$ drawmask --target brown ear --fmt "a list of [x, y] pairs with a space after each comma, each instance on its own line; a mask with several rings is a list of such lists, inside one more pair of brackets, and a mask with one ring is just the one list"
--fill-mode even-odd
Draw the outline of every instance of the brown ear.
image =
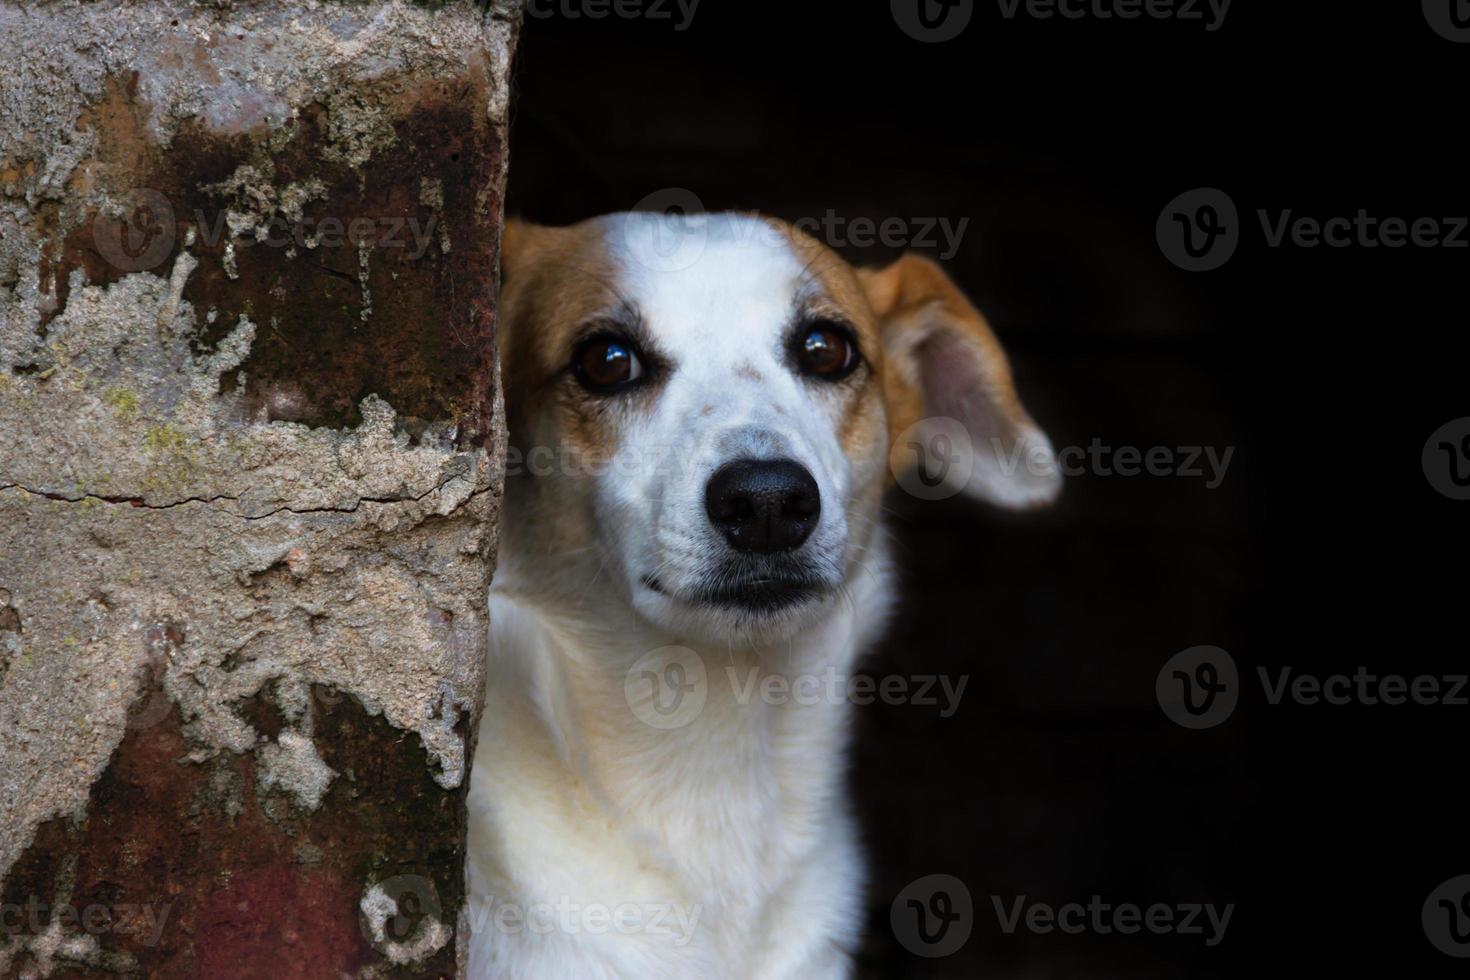
[[883, 270], [861, 270], [858, 274], [879, 321], [885, 354], [884, 395], [889, 416], [890, 461], [903, 486], [917, 473], [923, 475], [923, 486], [958, 490], [1004, 507], [1027, 508], [1051, 502], [1061, 490], [1060, 472], [1049, 440], [1028, 416], [1016, 394], [1007, 357], [983, 317], [935, 262], [916, 255], [907, 255]]

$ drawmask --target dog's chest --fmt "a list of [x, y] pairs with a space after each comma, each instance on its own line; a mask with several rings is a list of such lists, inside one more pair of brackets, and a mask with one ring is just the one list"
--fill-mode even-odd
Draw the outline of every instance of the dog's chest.
[[[789, 904], [793, 890], [830, 893], [822, 900], [840, 905], [819, 877], [843, 878], [854, 861], [849, 841], [833, 831], [847, 820], [840, 792], [848, 707], [841, 698], [772, 698], [760, 680], [773, 670], [707, 654], [707, 699], [694, 724], [662, 731], [632, 719], [621, 684], [589, 683], [580, 668], [591, 662], [583, 650], [571, 651], [535, 612], [503, 602], [496, 605], [495, 669], [476, 763], [471, 844], [480, 892], [522, 905], [569, 900], [578, 907], [634, 908], [642, 923], [660, 919], [660, 934], [617, 937], [616, 949], [645, 948], [680, 961], [742, 963], [770, 932], [773, 910]], [[790, 661], [784, 669], [819, 673], [851, 649], [813, 647], [806, 662]], [[665, 934], [667, 921], [689, 923], [687, 942]], [[503, 946], [520, 942], [500, 936]]]
[[781, 883], [781, 869], [805, 858], [820, 837], [824, 815], [837, 804], [847, 709], [842, 703], [770, 704], [759, 699], [741, 704], [721, 679], [710, 679], [711, 696], [697, 729], [675, 738], [655, 738], [632, 750], [625, 744], [600, 746], [600, 770], [613, 774], [615, 808], [625, 816], [624, 827], [633, 839], [644, 838], [651, 853], [666, 855], [682, 877], [711, 898], [736, 908], [757, 909]]

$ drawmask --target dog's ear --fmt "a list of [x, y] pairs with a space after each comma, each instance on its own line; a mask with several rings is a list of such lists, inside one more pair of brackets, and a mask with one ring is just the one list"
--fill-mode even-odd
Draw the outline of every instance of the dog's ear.
[[1049, 440], [1028, 416], [1016, 394], [1006, 353], [982, 316], [936, 263], [916, 255], [906, 255], [884, 270], [859, 270], [859, 278], [879, 319], [885, 359], [884, 395], [889, 418], [890, 460], [894, 474], [907, 487], [914, 478], [922, 479], [920, 486], [958, 490], [1008, 508], [1028, 508], [1051, 502], [1061, 490], [1060, 472]]

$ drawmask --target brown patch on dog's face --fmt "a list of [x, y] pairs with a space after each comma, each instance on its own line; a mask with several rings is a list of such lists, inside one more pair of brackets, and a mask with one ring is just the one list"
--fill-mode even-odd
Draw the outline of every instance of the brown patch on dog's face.
[[511, 478], [535, 483], [535, 491], [516, 495], [523, 522], [535, 524], [540, 548], [548, 556], [580, 550], [595, 532], [595, 515], [578, 488], [606, 459], [615, 445], [620, 427], [627, 424], [627, 406], [592, 397], [573, 377], [572, 355], [578, 343], [599, 324], [610, 324], [629, 315], [617, 286], [617, 265], [605, 246], [605, 234], [592, 222], [566, 228], [548, 228], [510, 221], [505, 232], [500, 345], [511, 458], [509, 464]]
[[596, 227], [588, 223], [568, 228], [545, 228], [512, 221], [506, 229], [502, 324], [502, 357], [508, 421], [514, 438], [525, 438], [551, 424], [562, 442], [584, 453], [609, 444], [611, 420], [602, 405], [582, 395], [570, 374], [572, 352], [579, 339], [597, 322], [614, 320], [625, 313], [616, 288], [616, 267]]

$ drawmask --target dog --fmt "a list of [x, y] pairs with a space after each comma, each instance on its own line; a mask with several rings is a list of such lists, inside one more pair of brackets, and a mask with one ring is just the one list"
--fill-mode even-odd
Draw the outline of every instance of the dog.
[[910, 254], [879, 270], [858, 269], [794, 226], [756, 215], [623, 213], [560, 229], [510, 221], [504, 231], [499, 343], [509, 442], [499, 561], [491, 593], [487, 694], [468, 796], [469, 976], [518, 980], [833, 978], [850, 976], [864, 916], [864, 863], [844, 784], [851, 711], [846, 696], [770, 697], [767, 681], [846, 676], [885, 626], [895, 589], [880, 500], [896, 480], [1022, 509], [1052, 501], [1061, 485], [1051, 445], [1018, 400], [1005, 353], [980, 314], [935, 262]]

